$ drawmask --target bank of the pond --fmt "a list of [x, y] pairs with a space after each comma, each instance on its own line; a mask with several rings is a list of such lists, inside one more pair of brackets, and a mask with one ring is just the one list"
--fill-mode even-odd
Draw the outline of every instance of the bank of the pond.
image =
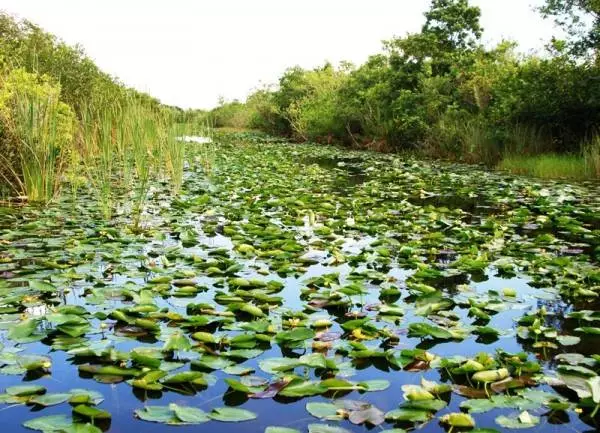
[[547, 431], [592, 430], [597, 426], [599, 321], [600, 193], [599, 185], [544, 181], [506, 175], [466, 165], [424, 161], [390, 154], [350, 151], [327, 146], [286, 144], [248, 135], [229, 135], [215, 139], [210, 165], [205, 163], [204, 143], [190, 143], [181, 192], [174, 197], [168, 183], [152, 183], [138, 229], [131, 231], [132, 217], [126, 206], [118, 207], [107, 222], [99, 203], [83, 185], [75, 196], [66, 192], [48, 207], [0, 208], [0, 393], [3, 427], [12, 433], [30, 429], [53, 432], [196, 431], [199, 424], [216, 432], [235, 430], [243, 432], [295, 432], [330, 433], [414, 430], [429, 432], [480, 428], [479, 433], [524, 428]]

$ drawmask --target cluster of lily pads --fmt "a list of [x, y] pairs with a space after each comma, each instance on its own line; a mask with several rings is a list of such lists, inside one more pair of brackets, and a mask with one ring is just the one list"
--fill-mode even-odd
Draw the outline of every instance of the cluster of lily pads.
[[[127, 208], [119, 210], [112, 221], [102, 221], [96, 202], [84, 190], [43, 208], [0, 209], [0, 331], [3, 344], [0, 356], [0, 400], [8, 409], [58, 407], [59, 413], [23, 418], [23, 427], [45, 432], [96, 433], [122, 421], [113, 417], [103, 389], [134, 394], [142, 403], [128, 415], [139, 420], [176, 426], [220, 422], [253, 422], [251, 431], [341, 433], [380, 426], [380, 430], [396, 433], [422, 427], [483, 432], [571, 423], [597, 424], [600, 405], [600, 358], [594, 346], [600, 335], [600, 267], [600, 186], [592, 184], [571, 184], [505, 176], [478, 168], [311, 145], [291, 145], [253, 135], [222, 136], [209, 178], [191, 156], [181, 195], [172, 198], [166, 185], [155, 184], [149, 193], [144, 231], [131, 230]], [[304, 416], [265, 426], [260, 416], [274, 405], [303, 402]], [[55, 389], [46, 379], [57, 371], [90, 381], [90, 389]], [[223, 403], [198, 398], [216, 387], [224, 390]], [[238, 407], [260, 399], [260, 410]], [[58, 353], [67, 365], [55, 366]]]

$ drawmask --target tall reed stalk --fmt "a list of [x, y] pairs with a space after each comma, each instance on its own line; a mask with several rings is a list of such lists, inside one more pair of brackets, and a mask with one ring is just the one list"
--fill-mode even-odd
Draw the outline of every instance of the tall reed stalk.
[[600, 178], [600, 135], [595, 134], [590, 141], [583, 145], [582, 152], [585, 163], [586, 168], [590, 176], [593, 177]]
[[61, 177], [66, 166], [67, 154], [70, 150], [73, 126], [70, 120], [68, 108], [59, 102], [57, 94], [40, 95], [29, 92], [17, 92], [14, 96], [12, 107], [11, 129], [16, 139], [17, 167], [7, 167], [13, 172], [16, 183], [15, 187], [32, 202], [47, 202], [53, 199], [59, 191], [61, 184]]

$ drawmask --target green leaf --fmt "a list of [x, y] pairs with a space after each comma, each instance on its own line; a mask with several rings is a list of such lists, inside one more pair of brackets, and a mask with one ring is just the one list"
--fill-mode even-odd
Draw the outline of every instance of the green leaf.
[[334, 404], [322, 402], [310, 402], [306, 404], [306, 410], [313, 416], [317, 418], [326, 420], [337, 421], [342, 419], [342, 417], [338, 415], [338, 407]]
[[324, 424], [309, 424], [308, 429], [309, 433], [351, 433], [350, 431], [341, 427], [337, 426], [330, 425]]
[[73, 408], [73, 413], [81, 416], [87, 418], [94, 420], [97, 419], [110, 419], [111, 415], [109, 412], [93, 407], [85, 405], [78, 405]]
[[192, 346], [190, 342], [184, 334], [177, 332], [172, 334], [169, 338], [164, 345], [162, 350], [166, 352], [169, 351], [185, 351], [190, 350]]
[[169, 407], [174, 413], [177, 418], [184, 423], [189, 424], [198, 424], [210, 421], [210, 419], [207, 413], [197, 408], [181, 406], [172, 403]]
[[381, 379], [383, 380], [369, 380], [361, 382], [358, 383], [359, 386], [366, 388], [366, 390], [371, 392], [378, 391], [383, 391], [389, 388], [390, 384], [389, 380], [385, 380]]
[[409, 326], [409, 337], [418, 337], [422, 338], [427, 337], [432, 337], [436, 339], [452, 339], [454, 335], [447, 330], [438, 326], [431, 325], [426, 323], [411, 323]]
[[59, 393], [54, 394], [47, 394], [39, 396], [34, 397], [28, 401], [31, 403], [34, 403], [43, 406], [51, 406], [63, 403], [71, 398], [71, 394]]
[[224, 407], [213, 409], [208, 416], [211, 419], [224, 422], [240, 422], [245, 421], [252, 420], [257, 418], [256, 414], [250, 411], [238, 408]]
[[557, 337], [557, 340], [561, 345], [566, 346], [571, 346], [579, 344], [581, 342], [581, 338], [574, 336], [561, 335]]
[[84, 424], [78, 423], [76, 423], [62, 430], [65, 433], [102, 433], [101, 429], [93, 425], [88, 423]]
[[17, 396], [21, 397], [24, 396], [28, 396], [36, 394], [42, 394], [46, 392], [46, 388], [42, 386], [36, 385], [20, 385], [18, 386], [14, 386], [6, 388], [6, 393], [12, 396]]
[[429, 411], [413, 409], [401, 408], [394, 410], [390, 411], [385, 414], [385, 419], [389, 421], [398, 422], [423, 422], [427, 421], [432, 417]]
[[71, 419], [64, 415], [51, 415], [32, 419], [27, 421], [23, 423], [24, 427], [34, 430], [40, 430], [38, 431], [48, 432], [64, 430], [68, 428], [72, 425]]
[[35, 319], [26, 319], [18, 324], [11, 327], [8, 332], [8, 338], [14, 340], [18, 340], [26, 338], [32, 335], [37, 328], [39, 320]]
[[475, 425], [475, 421], [470, 415], [462, 413], [451, 413], [445, 415], [440, 418], [440, 422], [448, 425], [453, 427], [466, 428], [473, 428]]
[[181, 422], [175, 415], [174, 411], [168, 406], [147, 406], [142, 409], [135, 410], [135, 416], [145, 421], [151, 422], [171, 424], [177, 424]]
[[519, 415], [520, 416], [514, 417], [500, 416], [495, 419], [496, 423], [506, 428], [515, 429], [521, 429], [530, 428], [535, 426], [541, 422], [539, 418], [530, 414], [526, 410]]
[[299, 430], [291, 428], [274, 426], [267, 426], [264, 433], [301, 433]]
[[307, 381], [296, 379], [287, 386], [281, 390], [278, 394], [285, 397], [304, 397], [322, 394], [328, 390], [328, 388], [324, 386], [319, 382]]

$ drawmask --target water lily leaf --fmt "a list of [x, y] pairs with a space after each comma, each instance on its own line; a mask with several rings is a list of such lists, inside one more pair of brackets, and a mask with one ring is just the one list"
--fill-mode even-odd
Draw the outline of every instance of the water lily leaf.
[[102, 433], [101, 429], [89, 423], [84, 424], [80, 423], [75, 423], [70, 426], [62, 430], [65, 433]]
[[9, 339], [16, 340], [21, 340], [25, 339], [33, 334], [36, 330], [40, 321], [36, 319], [27, 319], [15, 325], [10, 328], [7, 335]]
[[44, 432], [48, 432], [59, 431], [64, 430], [68, 428], [72, 425], [71, 419], [64, 415], [52, 415], [32, 419], [24, 422], [23, 425], [25, 427], [34, 430], [38, 430]]
[[78, 405], [73, 408], [73, 413], [81, 416], [87, 418], [94, 420], [103, 419], [110, 419], [111, 415], [109, 412], [93, 407], [85, 405]]
[[174, 412], [171, 407], [167, 406], [147, 406], [142, 409], [137, 409], [135, 412], [136, 417], [145, 421], [151, 422], [171, 424], [177, 424], [181, 421], [176, 417]]
[[579, 332], [587, 334], [596, 335], [600, 335], [600, 328], [598, 327], [580, 327], [575, 329], [576, 332]]
[[73, 389], [69, 391], [70, 396], [69, 403], [74, 404], [86, 404], [97, 405], [101, 403], [104, 399], [102, 394], [96, 391], [91, 390], [79, 389]]
[[38, 394], [42, 394], [46, 392], [46, 388], [42, 386], [38, 385], [20, 385], [18, 386], [14, 386], [6, 388], [5, 392], [9, 395], [14, 396], [28, 396]]
[[213, 409], [208, 416], [211, 419], [224, 422], [239, 422], [251, 420], [258, 418], [256, 414], [250, 411], [242, 409], [237, 408], [225, 407]]
[[233, 365], [227, 367], [223, 369], [223, 372], [227, 374], [241, 376], [253, 373], [255, 371], [253, 368], [240, 365]]
[[500, 381], [509, 377], [510, 373], [506, 368], [500, 368], [502, 369], [494, 370], [476, 372], [472, 377], [472, 381], [481, 382], [488, 383]]
[[176, 332], [176, 333], [172, 334], [169, 338], [164, 345], [162, 350], [166, 352], [169, 351], [185, 351], [190, 350], [192, 346], [190, 342], [186, 336], [180, 333]]
[[301, 433], [299, 430], [291, 428], [274, 426], [267, 426], [264, 433]]
[[182, 422], [188, 424], [199, 424], [210, 421], [210, 419], [207, 413], [197, 408], [175, 405], [177, 404], [172, 404], [168, 406], [174, 413], [177, 418]]
[[338, 421], [344, 418], [338, 414], [338, 407], [334, 404], [322, 402], [310, 402], [306, 404], [306, 410], [313, 416], [325, 420]]
[[445, 415], [440, 418], [440, 422], [448, 425], [452, 427], [467, 428], [473, 428], [475, 425], [475, 420], [469, 414], [459, 413], [451, 413]]
[[271, 358], [259, 361], [259, 367], [267, 373], [272, 374], [277, 374], [278, 372], [282, 372], [294, 369], [301, 364], [297, 359], [287, 358]]
[[361, 410], [357, 410], [351, 411], [348, 418], [351, 423], [358, 425], [367, 423], [374, 426], [377, 426], [381, 424], [385, 421], [385, 414], [379, 409], [372, 406]]
[[51, 406], [63, 403], [67, 401], [71, 398], [71, 394], [61, 393], [55, 394], [47, 394], [39, 396], [34, 397], [28, 401], [31, 403], [34, 403], [43, 406]]
[[446, 401], [438, 399], [432, 400], [414, 400], [406, 402], [402, 407], [404, 409], [408, 409], [423, 410], [432, 412], [436, 412], [446, 407], [447, 405]]
[[437, 326], [424, 323], [413, 323], [409, 325], [409, 336], [422, 338], [426, 337], [430, 337], [438, 339], [452, 339], [454, 335], [447, 330]]
[[575, 336], [561, 335], [557, 337], [557, 341], [562, 345], [565, 346], [571, 346], [579, 344], [581, 342], [581, 338]]
[[220, 370], [230, 366], [234, 365], [235, 363], [225, 358], [218, 356], [204, 355], [199, 359], [192, 361], [192, 365], [196, 367], [203, 368], [209, 370]]
[[506, 428], [515, 429], [521, 429], [530, 428], [535, 426], [541, 422], [539, 418], [530, 414], [526, 410], [516, 417], [508, 417], [503, 415], [498, 417], [495, 419], [496, 423]]
[[291, 379], [285, 378], [271, 384], [264, 390], [250, 395], [251, 398], [258, 399], [262, 399], [273, 398], [291, 382]]
[[328, 388], [320, 384], [322, 382], [307, 381], [300, 379], [295, 379], [283, 389], [278, 394], [285, 397], [303, 397], [317, 395], [327, 392]]
[[390, 411], [385, 414], [385, 418], [387, 421], [400, 422], [423, 422], [427, 421], [431, 418], [431, 414], [429, 411], [413, 409], [401, 408]]
[[309, 424], [308, 429], [309, 433], [351, 433], [350, 431], [341, 427], [337, 426], [330, 425], [324, 424]]
[[206, 378], [206, 374], [196, 371], [186, 371], [169, 375], [161, 379], [161, 383], [168, 384], [177, 384], [192, 383], [198, 385], [208, 385], [208, 382]]
[[385, 380], [381, 379], [383, 380], [369, 380], [361, 382], [358, 383], [359, 386], [365, 388], [366, 391], [374, 392], [375, 391], [383, 391], [389, 388], [390, 384], [389, 380]]
[[286, 331], [278, 333], [275, 337], [276, 343], [282, 344], [302, 342], [306, 340], [311, 339], [315, 336], [315, 332], [312, 329], [299, 327], [301, 328], [295, 328], [290, 331]]

